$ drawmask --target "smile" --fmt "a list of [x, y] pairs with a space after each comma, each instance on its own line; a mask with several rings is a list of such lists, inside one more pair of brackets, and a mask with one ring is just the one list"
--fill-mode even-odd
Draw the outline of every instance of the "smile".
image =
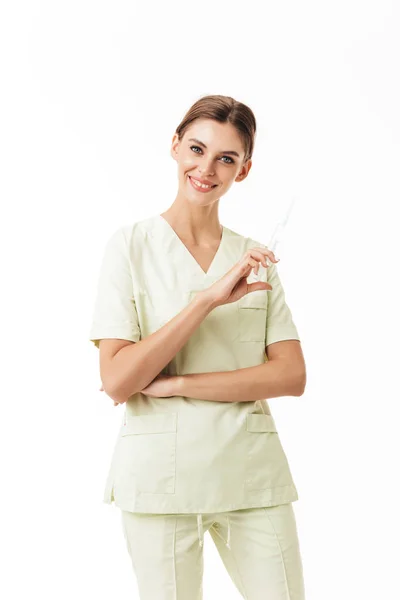
[[189, 176], [189, 180], [190, 180], [192, 186], [197, 190], [201, 192], [207, 192], [211, 190], [217, 186], [215, 185], [211, 185], [213, 186], [201, 184]]

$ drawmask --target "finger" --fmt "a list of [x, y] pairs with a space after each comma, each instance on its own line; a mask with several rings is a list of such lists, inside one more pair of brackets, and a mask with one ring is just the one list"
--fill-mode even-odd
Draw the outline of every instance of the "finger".
[[255, 248], [250, 250], [252, 256], [257, 257], [258, 257], [265, 268], [268, 268], [270, 265], [267, 260], [268, 259], [272, 262], [278, 263], [280, 259], [275, 258], [274, 253], [271, 251], [267, 251], [263, 249], [257, 249]]
[[248, 257], [248, 264], [249, 264], [254, 267], [258, 266], [259, 264], [259, 262], [251, 257]]
[[256, 282], [254, 283], [248, 284], [247, 290], [247, 294], [255, 291], [263, 290], [270, 291], [274, 288], [268, 283], [260, 282]]
[[257, 261], [256, 264], [258, 265], [257, 269], [259, 266], [260, 261], [262, 265], [266, 268], [269, 266], [266, 261], [265, 255], [255, 249], [250, 249], [249, 252], [249, 260], [252, 259]]
[[259, 262], [251, 257], [248, 257], [247, 261], [247, 265], [249, 265], [253, 267], [253, 270], [256, 275], [258, 272], [259, 266]]
[[277, 259], [273, 251], [267, 248], [261, 248], [258, 247], [250, 249], [253, 250], [260, 252], [264, 255], [270, 256], [269, 257], [270, 259], [276, 262], [277, 262], [281, 259]]
[[266, 253], [267, 253], [268, 256], [270, 256], [270, 258], [276, 261], [278, 261], [281, 259], [277, 259], [275, 256], [275, 255], [274, 251], [268, 248], [257, 248], [257, 249]]
[[256, 275], [258, 275], [259, 268], [260, 264], [260, 261], [262, 261], [262, 257], [254, 259], [254, 257], [251, 257], [249, 261], [252, 265], [253, 263], [253, 270]]
[[[253, 266], [254, 273], [258, 276], [259, 269], [260, 263], [267, 269], [270, 265], [267, 261], [266, 256], [278, 263], [279, 259], [275, 259], [272, 252], [267, 249], [259, 248], [253, 248], [248, 251], [248, 256], [247, 258], [248, 264]], [[271, 285], [268, 287], [258, 287], [255, 289], [264, 289], [270, 291], [273, 289]]]

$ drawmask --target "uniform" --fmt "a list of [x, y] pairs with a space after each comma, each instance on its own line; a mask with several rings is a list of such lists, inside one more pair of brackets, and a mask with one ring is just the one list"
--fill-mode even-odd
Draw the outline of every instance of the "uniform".
[[[138, 392], [127, 399], [108, 474], [103, 501], [120, 507], [126, 525], [130, 513], [132, 519], [153, 515], [196, 516], [200, 546], [203, 542], [203, 515], [227, 514], [228, 519], [227, 541], [229, 549], [230, 526], [229, 515], [246, 514], [250, 510], [289, 504], [298, 499], [296, 487], [267, 401], [218, 402], [179, 396], [163, 398], [152, 397]], [[136, 342], [156, 331], [186, 307], [196, 294], [224, 276], [231, 267], [240, 260], [247, 249], [267, 246], [224, 227], [220, 245], [206, 274], [162, 215], [156, 215], [118, 228], [108, 239], [101, 264], [90, 339], [97, 346], [102, 338], [119, 338]], [[273, 286], [273, 291], [259, 290], [248, 294], [238, 301], [214, 308], [162, 372], [170, 375], [233, 370], [263, 364], [267, 359], [264, 347], [274, 342], [290, 339], [300, 339], [284, 294], [275, 263], [271, 264], [260, 278]], [[247, 280], [255, 281], [253, 271]]]

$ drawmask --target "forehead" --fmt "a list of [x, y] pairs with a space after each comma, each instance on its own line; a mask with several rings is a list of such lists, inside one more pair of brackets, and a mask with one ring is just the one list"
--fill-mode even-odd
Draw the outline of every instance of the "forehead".
[[184, 135], [184, 139], [196, 138], [205, 144], [208, 149], [214, 149], [215, 151], [226, 150], [231, 150], [236, 151], [240, 154], [244, 154], [244, 151], [241, 140], [234, 126], [230, 123], [222, 123], [209, 119], [198, 119], [189, 126]]

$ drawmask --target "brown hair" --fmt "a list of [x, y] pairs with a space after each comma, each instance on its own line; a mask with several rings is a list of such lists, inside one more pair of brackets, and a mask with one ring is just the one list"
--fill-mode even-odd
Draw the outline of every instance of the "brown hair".
[[229, 96], [217, 95], [207, 95], [202, 97], [191, 106], [178, 126], [176, 132], [180, 141], [188, 127], [197, 119], [212, 119], [222, 123], [229, 122], [236, 128], [242, 142], [245, 152], [244, 163], [252, 158], [253, 151], [256, 132], [256, 120], [253, 112], [248, 106], [240, 102]]

